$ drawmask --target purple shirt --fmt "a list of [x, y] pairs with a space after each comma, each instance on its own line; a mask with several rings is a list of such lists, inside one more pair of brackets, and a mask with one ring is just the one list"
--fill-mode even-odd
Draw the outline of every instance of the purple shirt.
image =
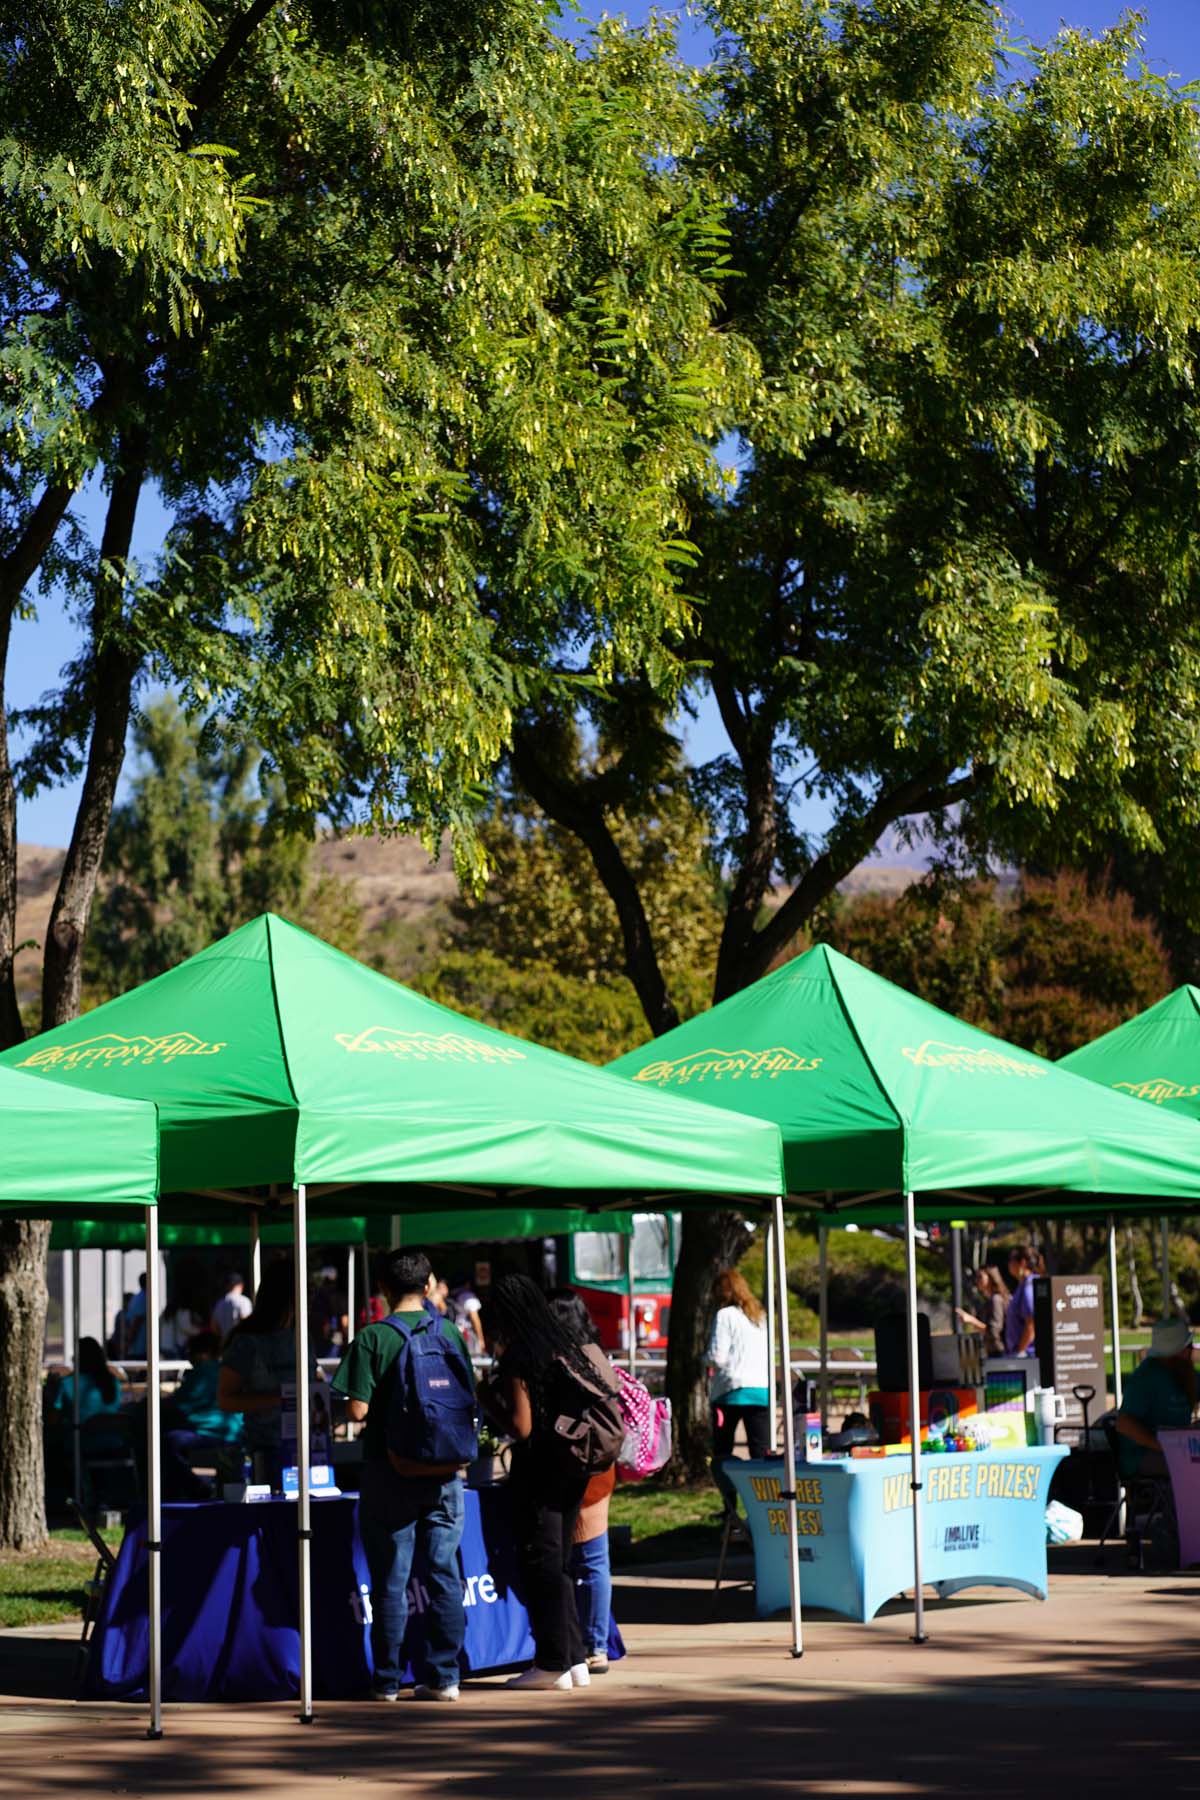
[[[1018, 1354], [1018, 1348], [1025, 1324], [1033, 1318], [1033, 1295], [1034, 1279], [1031, 1273], [1021, 1278], [1013, 1292], [1006, 1314], [1004, 1330], [1004, 1341], [1006, 1353], [1010, 1355]], [[1033, 1338], [1021, 1354], [1033, 1355], [1036, 1349]]]

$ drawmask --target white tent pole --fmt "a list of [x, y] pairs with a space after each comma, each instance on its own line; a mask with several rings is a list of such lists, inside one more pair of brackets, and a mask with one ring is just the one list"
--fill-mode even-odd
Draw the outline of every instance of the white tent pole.
[[1171, 1285], [1169, 1255], [1169, 1218], [1163, 1215], [1160, 1222], [1161, 1236], [1160, 1259], [1160, 1268], [1162, 1295], [1161, 1318], [1170, 1318], [1172, 1309], [1171, 1296]]
[[629, 1323], [629, 1341], [628, 1345], [629, 1373], [631, 1377], [636, 1377], [637, 1347], [637, 1322], [634, 1254], [634, 1236], [632, 1232], [626, 1239], [626, 1280]]
[[[1110, 1214], [1108, 1218], [1108, 1257], [1113, 1359], [1113, 1387], [1115, 1407], [1119, 1412], [1123, 1399], [1123, 1379], [1121, 1359], [1120, 1320], [1117, 1247], [1115, 1217]], [[1126, 1529], [1125, 1503], [1122, 1497], [1118, 1518], [1118, 1532], [1123, 1537]]]
[[913, 1543], [914, 1599], [914, 1642], [923, 1643], [928, 1640], [924, 1625], [924, 1606], [921, 1551], [921, 1474], [920, 1379], [918, 1349], [915, 1220], [914, 1194], [907, 1191], [904, 1198], [907, 1306]]
[[355, 1335], [356, 1306], [355, 1283], [355, 1273], [356, 1267], [355, 1246], [349, 1245], [347, 1255], [347, 1316], [346, 1339], [347, 1344], [352, 1341]]
[[300, 1723], [311, 1724], [313, 1720], [312, 1667], [311, 1525], [309, 1478], [310, 1426], [308, 1286], [307, 1271], [306, 1187], [301, 1183], [296, 1187], [294, 1212], [296, 1387], [297, 1430], [300, 1669]]
[[779, 1346], [782, 1378], [785, 1400], [783, 1411], [784, 1467], [785, 1478], [782, 1493], [787, 1509], [790, 1608], [792, 1635], [792, 1655], [797, 1658], [803, 1655], [796, 1496], [796, 1454], [794, 1420], [791, 1393], [790, 1339], [786, 1277], [783, 1196], [777, 1195], [774, 1202], [775, 1269], [777, 1281]]
[[[768, 1219], [765, 1236], [765, 1297], [768, 1338], [769, 1373], [769, 1448], [772, 1455], [778, 1453], [779, 1423], [777, 1363], [774, 1249], [774, 1224]], [[787, 1405], [786, 1386], [784, 1382], [784, 1404]]]
[[1113, 1377], [1113, 1390], [1116, 1409], [1120, 1409], [1123, 1397], [1123, 1376], [1122, 1372], [1119, 1312], [1119, 1299], [1116, 1227], [1114, 1216], [1110, 1214], [1108, 1220], [1108, 1254], [1110, 1301], [1114, 1372]]
[[162, 1737], [161, 1602], [161, 1549], [162, 1527], [161, 1485], [160, 1347], [159, 1318], [161, 1310], [157, 1206], [145, 1207], [146, 1260], [147, 1264], [146, 1310], [147, 1501], [147, 1538], [149, 1589], [149, 1680], [150, 1722], [147, 1735], [152, 1741]]
[[259, 1215], [257, 1209], [252, 1209], [249, 1215], [250, 1288], [252, 1301], [256, 1295], [261, 1282], [262, 1264], [262, 1252], [259, 1223]]
[[72, 1282], [72, 1414], [74, 1497], [78, 1505], [84, 1505], [80, 1402], [80, 1346], [81, 1332], [80, 1319], [81, 1303], [80, 1296], [81, 1278], [80, 1253], [78, 1247], [71, 1250]]
[[828, 1428], [828, 1266], [828, 1226], [820, 1224], [818, 1237], [819, 1259], [819, 1407], [822, 1431]]

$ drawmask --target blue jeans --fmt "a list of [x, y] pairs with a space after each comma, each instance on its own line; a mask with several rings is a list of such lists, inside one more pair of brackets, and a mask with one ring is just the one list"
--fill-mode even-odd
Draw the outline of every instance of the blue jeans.
[[570, 1569], [575, 1581], [576, 1601], [580, 1627], [588, 1655], [607, 1654], [612, 1594], [608, 1534], [607, 1530], [596, 1537], [573, 1546]]
[[463, 1585], [458, 1555], [464, 1524], [464, 1502], [461, 1478], [410, 1479], [396, 1475], [387, 1464], [365, 1462], [360, 1485], [359, 1528], [371, 1581], [371, 1641], [376, 1687], [396, 1690], [403, 1671], [403, 1643], [408, 1622], [410, 1579], [415, 1548], [419, 1543], [425, 1559], [428, 1599], [426, 1615], [425, 1680], [430, 1687], [442, 1688], [457, 1685], [465, 1627]]

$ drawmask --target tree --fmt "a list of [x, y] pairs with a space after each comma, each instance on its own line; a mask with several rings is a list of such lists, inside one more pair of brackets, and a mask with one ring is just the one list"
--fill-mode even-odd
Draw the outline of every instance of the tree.
[[203, 734], [169, 695], [151, 702], [134, 722], [133, 741], [138, 763], [127, 798], [114, 809], [107, 840], [102, 885], [85, 954], [86, 1000], [97, 1004], [167, 970], [263, 911], [277, 910], [351, 953], [358, 948], [362, 917], [349, 887], [335, 878], [311, 874], [311, 843], [305, 837], [272, 828], [270, 797], [256, 787], [257, 759], [245, 744], [231, 744], [219, 730]]
[[[84, 650], [60, 691], [23, 719], [36, 738], [17, 775], [0, 750], [0, 1042], [22, 1035], [13, 982], [16, 792], [79, 774], [83, 790], [45, 945], [42, 1022], [54, 1025], [78, 1010], [86, 937], [132, 710], [147, 680], [174, 680], [189, 711], [221, 714], [233, 736], [257, 745], [294, 822], [362, 818], [453, 834], [464, 873], [480, 868], [472, 831], [481, 788], [506, 740], [514, 705], [577, 681], [548, 667], [566, 640], [585, 642], [601, 667], [647, 662], [669, 687], [682, 623], [683, 486], [708, 466], [699, 429], [735, 355], [712, 321], [725, 244], [718, 211], [676, 165], [702, 124], [694, 78], [675, 67], [665, 35], [608, 28], [582, 53], [554, 38], [545, 9], [507, 0], [460, 8], [364, 0], [333, 8], [303, 0], [148, 0], [137, 8], [80, 0], [10, 6], [0, 24], [0, 169], [8, 230], [0, 277], [0, 689], [11, 621], [53, 582], [66, 585], [85, 629]], [[35, 1392], [37, 1319], [19, 1292], [46, 1232], [35, 1226], [0, 1263], [0, 1339]], [[176, 519], [161, 567], [140, 572], [129, 556], [138, 500], [154, 482]], [[34, 1542], [45, 1527], [31, 1502], [12, 1523], [3, 1490], [19, 1460], [36, 1461], [32, 1431], [16, 1446], [7, 1413], [0, 1469], [0, 1542]], [[107, 497], [100, 543], [90, 544], [70, 509], [89, 476]], [[492, 594], [506, 593], [506, 631], [498, 632]]]
[[1161, 999], [1169, 984], [1168, 958], [1152, 922], [1138, 916], [1128, 895], [1095, 892], [1077, 872], [1064, 872], [1054, 878], [1024, 877], [1009, 897], [984, 882], [951, 888], [937, 879], [915, 884], [894, 899], [867, 894], [837, 909], [825, 934], [834, 946], [921, 997], [1008, 1040], [1056, 1060]]
[[[729, 888], [713, 990], [718, 1000], [765, 973], [887, 827], [930, 833], [946, 862], [983, 866], [991, 853], [1053, 869], [1124, 842], [1145, 853], [1199, 842], [1198, 623], [1192, 578], [1200, 497], [1193, 352], [1200, 317], [1198, 120], [1191, 98], [1139, 67], [1136, 21], [1095, 40], [1066, 31], [1019, 75], [1002, 68], [994, 9], [970, 0], [783, 0], [769, 8], [722, 0], [709, 9], [722, 49], [710, 72], [711, 122], [694, 164], [725, 190], [734, 280], [726, 287], [725, 327], [751, 345], [760, 375], [733, 399], [743, 467], [722, 491], [694, 492], [690, 693], [712, 695], [731, 750], [696, 772], [695, 791], [711, 817]], [[628, 973], [655, 1033], [676, 1022], [636, 880], [603, 820], [617, 808], [634, 818], [653, 771], [671, 758], [669, 711], [634, 671], [619, 692], [583, 696], [590, 731], [620, 746], [599, 799], [596, 771], [562, 762], [563, 718], [529, 707], [519, 718], [511, 766], [544, 811], [587, 846], [620, 920]], [[707, 1274], [725, 1223], [691, 1217], [677, 1291], [668, 1383], [681, 1422], [702, 1373]], [[823, 799], [833, 819], [817, 836], [795, 826], [796, 800]], [[684, 1431], [683, 1461], [702, 1466], [701, 1436]]]
[[[547, 820], [537, 807], [511, 793], [500, 796], [479, 834], [490, 868], [485, 888], [460, 894], [442, 944], [422, 968], [399, 972], [430, 997], [525, 1037], [600, 1065], [646, 1039], [646, 1019], [626, 973], [619, 929], [606, 892], [596, 883], [589, 855], [575, 836]], [[628, 864], [636, 870], [650, 927], [663, 947], [662, 973], [684, 1017], [701, 1008], [710, 989], [720, 924], [719, 881], [710, 861], [707, 822], [692, 804], [683, 772], [677, 768], [661, 783], [653, 814], [635, 821], [616, 816], [608, 822]], [[392, 972], [387, 942], [367, 948], [370, 960]]]

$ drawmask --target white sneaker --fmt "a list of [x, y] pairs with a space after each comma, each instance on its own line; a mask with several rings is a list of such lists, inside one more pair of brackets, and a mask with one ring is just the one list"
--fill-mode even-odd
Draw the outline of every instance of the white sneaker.
[[457, 1684], [438, 1688], [422, 1684], [415, 1687], [413, 1695], [414, 1699], [420, 1701], [430, 1701], [446, 1703], [457, 1702], [460, 1697], [460, 1690]]
[[571, 1671], [556, 1672], [542, 1669], [535, 1665], [517, 1675], [511, 1677], [503, 1684], [508, 1688], [571, 1690], [573, 1684]]
[[572, 1687], [583, 1688], [590, 1685], [591, 1678], [588, 1665], [585, 1661], [571, 1667], [569, 1671], [570, 1680]]

